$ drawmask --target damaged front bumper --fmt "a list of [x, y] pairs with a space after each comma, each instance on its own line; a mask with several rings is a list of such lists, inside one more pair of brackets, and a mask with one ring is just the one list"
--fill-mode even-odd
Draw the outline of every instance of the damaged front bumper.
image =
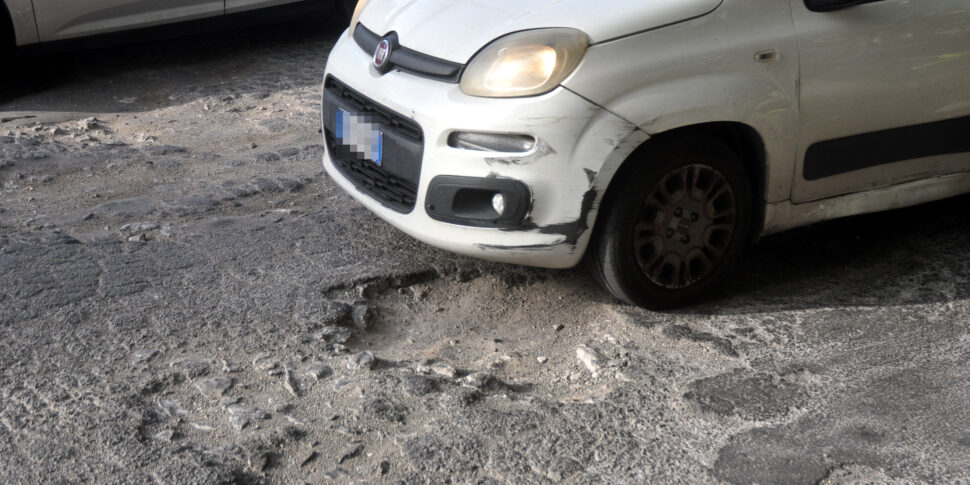
[[[583, 256], [595, 215], [595, 208], [609, 180], [596, 175], [637, 128], [562, 87], [542, 96], [510, 99], [491, 99], [466, 96], [456, 84], [427, 79], [396, 70], [382, 75], [373, 66], [371, 58], [345, 33], [331, 51], [325, 76], [323, 120], [327, 149], [323, 164], [332, 178], [358, 201], [386, 221], [419, 240], [450, 251], [484, 259], [535, 266], [561, 268], [575, 266]], [[381, 130], [378, 143], [384, 152], [364, 158], [337, 142], [338, 116], [347, 117], [348, 110], [369, 113], [366, 118]], [[475, 135], [510, 135], [509, 140], [523, 140], [523, 152], [494, 151], [461, 140], [476, 140]]]

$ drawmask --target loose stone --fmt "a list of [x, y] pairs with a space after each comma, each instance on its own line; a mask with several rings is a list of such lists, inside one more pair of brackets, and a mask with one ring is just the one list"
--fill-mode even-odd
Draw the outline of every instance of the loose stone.
[[349, 358], [346, 365], [348, 369], [353, 371], [368, 370], [372, 369], [375, 363], [376, 359], [371, 351], [364, 351]]
[[445, 363], [437, 362], [430, 366], [431, 371], [442, 376], [450, 378], [455, 378], [458, 372], [451, 366]]
[[228, 360], [223, 360], [221, 361], [222, 365], [222, 371], [225, 373], [229, 373], [236, 372], [239, 370], [238, 369], [230, 365], [227, 361]]
[[261, 472], [265, 469], [268, 462], [269, 457], [264, 451], [260, 450], [252, 450], [248, 455], [248, 465], [250, 469], [256, 472]]
[[231, 404], [226, 408], [231, 415], [238, 415], [263, 419], [267, 419], [271, 416], [268, 413], [252, 406], [237, 403], [235, 404]]
[[232, 428], [236, 431], [241, 431], [244, 427], [248, 425], [250, 421], [248, 417], [244, 415], [231, 415], [230, 418], [230, 424]]
[[194, 429], [201, 431], [207, 431], [205, 432], [213, 431], [216, 429], [212, 426], [200, 423], [193, 423], [195, 422], [189, 424]]
[[359, 444], [350, 451], [346, 453], [338, 460], [338, 464], [343, 464], [347, 460], [355, 458], [359, 456], [363, 452], [364, 448], [364, 444]]
[[179, 403], [173, 400], [163, 399], [159, 399], [158, 404], [162, 411], [171, 418], [177, 418], [182, 416], [186, 416], [188, 413], [180, 407]]
[[203, 396], [211, 400], [218, 400], [232, 384], [233, 380], [228, 377], [217, 377], [199, 380], [195, 385]]
[[374, 312], [366, 305], [358, 305], [353, 308], [352, 317], [354, 323], [360, 330], [367, 330], [371, 328], [375, 319]]
[[577, 357], [595, 377], [599, 373], [602, 358], [597, 351], [584, 345], [577, 348], [576, 353]]
[[420, 362], [415, 367], [415, 371], [420, 374], [428, 374], [432, 373], [431, 364], [428, 362]]
[[477, 389], [480, 389], [484, 387], [492, 380], [492, 376], [486, 372], [476, 372], [466, 376], [463, 380], [463, 385]]
[[318, 364], [313, 364], [304, 372], [308, 375], [319, 381], [333, 374], [333, 370], [329, 366], [322, 364], [316, 363]]
[[300, 462], [301, 467], [305, 466], [315, 459], [318, 455], [316, 451], [310, 450], [306, 455]]
[[271, 359], [267, 357], [262, 359], [254, 360], [254, 368], [259, 371], [270, 372], [277, 369], [279, 364], [277, 361]]
[[339, 480], [343, 479], [349, 475], [349, 473], [341, 468], [337, 467], [336, 469], [324, 473], [325, 477], [330, 480]]
[[290, 369], [284, 365], [283, 384], [286, 390], [293, 396], [298, 397], [299, 393], [298, 386], [290, 371]]
[[270, 357], [270, 354], [266, 353], [260, 353], [255, 356], [252, 362], [253, 367], [256, 367], [259, 362]]
[[133, 353], [131, 362], [134, 364], [137, 364], [145, 362], [151, 359], [160, 353], [160, 351], [156, 349], [151, 349], [149, 350], [138, 350]]
[[352, 337], [352, 331], [348, 328], [335, 325], [325, 325], [318, 334], [320, 339], [324, 340], [328, 343], [333, 344], [344, 344]]

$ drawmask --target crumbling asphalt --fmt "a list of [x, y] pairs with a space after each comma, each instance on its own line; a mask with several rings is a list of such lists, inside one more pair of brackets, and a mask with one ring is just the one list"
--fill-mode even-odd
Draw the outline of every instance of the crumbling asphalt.
[[113, 483], [954, 483], [970, 481], [970, 257], [970, 199], [963, 197], [910, 209], [817, 225], [758, 241], [726, 289], [701, 305], [661, 314], [622, 305], [594, 285], [582, 270], [550, 271], [487, 263], [448, 254], [407, 238], [360, 207], [329, 180], [321, 168], [320, 80], [327, 53], [343, 27], [323, 16], [290, 23], [30, 59], [19, 80], [3, 89], [0, 122], [0, 483], [82, 482]]

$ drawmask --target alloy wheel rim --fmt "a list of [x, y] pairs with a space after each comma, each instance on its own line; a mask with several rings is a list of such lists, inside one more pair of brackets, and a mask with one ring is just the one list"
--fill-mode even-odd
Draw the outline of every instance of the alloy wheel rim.
[[709, 166], [701, 164], [690, 164], [676, 169], [663, 176], [644, 201], [634, 231], [634, 251], [641, 271], [653, 283], [666, 289], [680, 289], [695, 284], [710, 274], [724, 257], [736, 228], [737, 202], [732, 186], [721, 173]]

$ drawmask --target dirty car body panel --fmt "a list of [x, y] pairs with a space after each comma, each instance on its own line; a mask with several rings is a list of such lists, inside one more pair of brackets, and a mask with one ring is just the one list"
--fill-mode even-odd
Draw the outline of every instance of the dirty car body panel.
[[33, 0], [34, 9], [40, 41], [45, 42], [112, 32], [224, 14], [224, 0], [77, 0], [66, 2], [59, 0]]
[[792, 2], [793, 17], [799, 40], [801, 91], [800, 134], [796, 177], [791, 198], [794, 204], [879, 187], [884, 187], [936, 175], [944, 175], [970, 171], [970, 91], [967, 80], [970, 57], [970, 3], [958, 0], [943, 0], [921, 3], [887, 0], [822, 14], [809, 11], [802, 2]]

